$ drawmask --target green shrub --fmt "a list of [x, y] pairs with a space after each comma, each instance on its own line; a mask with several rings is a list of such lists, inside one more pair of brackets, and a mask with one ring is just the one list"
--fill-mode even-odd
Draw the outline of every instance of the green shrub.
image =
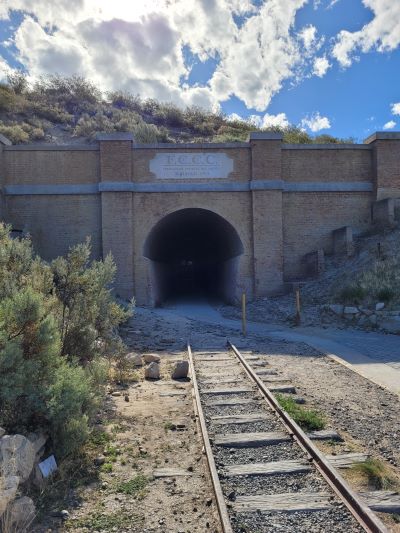
[[144, 122], [141, 122], [135, 126], [133, 130], [133, 134], [137, 142], [142, 143], [154, 143], [158, 142], [160, 135], [160, 131], [155, 124], [148, 124]]
[[51, 436], [55, 454], [60, 457], [73, 453], [87, 438], [90, 433], [90, 418], [104, 390], [104, 382], [108, 368], [104, 359], [95, 356], [112, 354], [113, 347], [122, 345], [117, 330], [119, 324], [131, 314], [116, 304], [112, 298], [110, 288], [115, 272], [115, 266], [110, 256], [104, 261], [90, 261], [90, 242], [72, 248], [66, 258], [58, 258], [50, 266], [34, 256], [29, 238], [10, 239], [10, 228], [0, 223], [0, 426], [5, 427], [7, 431], [24, 433], [41, 428]]
[[130, 312], [124, 310], [114, 302], [111, 292], [111, 286], [115, 276], [116, 268], [111, 255], [107, 256], [104, 261], [90, 261], [91, 249], [90, 242], [88, 239], [85, 243], [72, 247], [65, 257], [59, 257], [51, 263], [51, 268], [54, 278], [55, 291], [60, 304], [59, 316], [62, 348], [61, 353], [72, 358], [77, 358], [84, 363], [93, 360], [96, 355], [113, 352], [119, 345], [118, 326], [130, 316]]
[[7, 137], [13, 144], [17, 144], [24, 143], [29, 141], [29, 135], [20, 125], [16, 124], [8, 125], [0, 124], [0, 133]]
[[115, 107], [119, 109], [125, 109], [138, 112], [142, 110], [142, 103], [140, 98], [137, 94], [135, 96], [123, 91], [116, 91], [110, 92], [107, 95], [109, 102]]
[[8, 86], [4, 84], [0, 84], [0, 110], [3, 111], [12, 111], [15, 106], [16, 102], [16, 97], [14, 93]]
[[363, 474], [367, 477], [370, 486], [378, 490], [386, 490], [398, 488], [398, 482], [385, 463], [378, 459], [374, 458], [369, 458], [364, 462], [355, 464], [351, 467], [355, 470]]
[[320, 430], [325, 427], [325, 419], [315, 410], [311, 409], [307, 409], [296, 403], [293, 398], [287, 397], [277, 393], [276, 398], [280, 405], [292, 418], [302, 428], [309, 431]]
[[131, 495], [139, 496], [143, 495], [144, 490], [147, 485], [149, 480], [146, 476], [139, 474], [127, 482], [123, 482], [119, 483], [116, 487], [116, 492]]
[[357, 284], [349, 285], [343, 288], [340, 292], [340, 299], [343, 303], [358, 304], [362, 303], [366, 295], [365, 289], [361, 286]]

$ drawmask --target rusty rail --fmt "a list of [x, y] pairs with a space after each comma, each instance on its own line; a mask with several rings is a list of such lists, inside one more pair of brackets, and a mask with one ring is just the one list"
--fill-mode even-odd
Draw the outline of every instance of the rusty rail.
[[211, 447], [201, 402], [195, 371], [192, 353], [190, 345], [188, 343], [187, 347], [194, 397], [194, 401], [198, 417], [203, 440], [204, 447], [209, 467], [210, 474], [213, 486], [222, 527], [224, 533], [233, 533], [225, 501], [219, 479]]
[[241, 363], [249, 377], [254, 381], [272, 409], [274, 410], [288, 430], [291, 435], [308, 455], [310, 460], [363, 528], [369, 533], [389, 533], [386, 527], [381, 521], [356, 494], [338, 472], [332, 467], [324, 456], [312, 442], [294, 420], [282, 409], [274, 396], [232, 343], [228, 341], [229, 346], [235, 354]]

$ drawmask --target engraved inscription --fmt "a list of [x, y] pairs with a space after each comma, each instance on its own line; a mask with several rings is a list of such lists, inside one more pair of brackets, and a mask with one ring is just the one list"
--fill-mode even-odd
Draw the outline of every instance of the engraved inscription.
[[150, 171], [154, 173], [158, 179], [188, 179], [227, 178], [233, 170], [233, 159], [229, 158], [225, 153], [158, 153], [150, 162]]

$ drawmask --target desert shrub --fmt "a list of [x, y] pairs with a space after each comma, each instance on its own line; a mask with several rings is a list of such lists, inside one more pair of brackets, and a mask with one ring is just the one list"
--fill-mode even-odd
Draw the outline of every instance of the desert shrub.
[[91, 248], [89, 239], [84, 243], [72, 247], [66, 256], [55, 259], [51, 264], [54, 280], [55, 291], [61, 307], [59, 315], [61, 338], [61, 353], [72, 358], [77, 358], [82, 362], [93, 360], [95, 356], [106, 351], [110, 352], [119, 338], [117, 329], [120, 324], [128, 318], [129, 314], [116, 304], [111, 293], [111, 285], [114, 279], [116, 268], [111, 256], [107, 256], [104, 261], [90, 261]]
[[90, 116], [86, 113], [81, 116], [76, 125], [73, 131], [73, 136], [93, 137], [96, 133], [101, 132], [115, 132], [115, 126], [111, 120], [105, 114], [100, 112], [95, 114], [94, 116]]
[[145, 100], [144, 100], [142, 104], [142, 107], [143, 113], [153, 116], [158, 110], [160, 106], [160, 104], [157, 100], [149, 98]]
[[7, 137], [13, 144], [19, 144], [24, 143], [29, 141], [29, 134], [18, 124], [12, 123], [14, 124], [5, 124], [1, 123], [0, 126], [0, 133]]
[[122, 91], [115, 91], [107, 93], [107, 97], [109, 102], [115, 107], [119, 109], [124, 109], [132, 111], [140, 112], [142, 108], [142, 103], [141, 98], [137, 95], [132, 95], [126, 92]]
[[133, 130], [133, 133], [136, 141], [140, 143], [154, 143], [158, 142], [162, 134], [160, 130], [158, 129], [156, 125], [147, 123], [142, 121], [135, 126]]
[[71, 124], [74, 119], [74, 114], [68, 113], [57, 104], [48, 104], [47, 102], [37, 101], [31, 101], [30, 104], [30, 109], [33, 114], [39, 117], [47, 120], [53, 122], [63, 124]]
[[17, 98], [15, 94], [10, 87], [5, 84], [0, 84], [0, 111], [13, 111], [17, 102]]
[[101, 93], [91, 81], [79, 76], [64, 77], [57, 75], [41, 78], [34, 84], [33, 93], [51, 102], [59, 105], [69, 113], [74, 114], [88, 107], [96, 104], [101, 101]]
[[356, 283], [357, 284], [352, 284], [348, 285], [341, 289], [340, 294], [340, 299], [343, 303], [354, 304], [361, 304], [364, 299], [366, 295], [366, 291], [363, 287]]
[[338, 296], [339, 301], [354, 303], [375, 303], [379, 301], [383, 301], [387, 303], [400, 303], [400, 255], [398, 253], [384, 261], [378, 260], [373, 263], [371, 267], [358, 274], [352, 284], [346, 285], [339, 291]]
[[10, 228], [0, 223], [0, 423], [7, 431], [24, 433], [41, 428], [51, 435], [57, 457], [72, 453], [88, 436], [90, 429], [90, 418], [104, 389], [108, 366], [100, 354], [109, 355], [114, 346], [121, 346], [121, 340], [118, 335], [117, 326], [129, 316], [129, 311], [125, 311], [112, 300], [110, 288], [116, 270], [111, 256], [104, 261], [90, 261], [90, 246], [88, 242], [73, 248], [65, 258], [59, 258], [49, 265], [34, 256], [29, 238], [14, 239], [10, 238]]
[[25, 73], [21, 71], [11, 71], [7, 76], [8, 86], [12, 89], [15, 94], [22, 94], [27, 91], [29, 85], [28, 82], [27, 77]]
[[178, 107], [171, 103], [167, 103], [165, 104], [160, 104], [158, 108], [153, 112], [153, 116], [156, 121], [162, 124], [167, 125], [171, 127], [180, 127], [185, 125], [185, 116], [183, 111]]

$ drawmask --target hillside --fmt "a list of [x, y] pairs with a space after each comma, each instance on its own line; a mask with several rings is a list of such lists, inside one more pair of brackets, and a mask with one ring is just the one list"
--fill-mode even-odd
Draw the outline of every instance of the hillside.
[[[226, 142], [245, 141], [249, 131], [263, 131], [252, 123], [239, 120], [230, 120], [225, 115], [194, 107], [182, 109], [171, 103], [165, 103], [120, 91], [103, 93], [90, 81], [76, 76], [65, 78], [58, 76], [43, 78], [30, 85], [22, 72], [9, 74], [7, 82], [0, 83], [0, 132], [16, 144], [44, 142], [62, 144], [80, 142], [89, 142], [94, 139], [97, 132], [133, 132], [138, 142], [146, 143], [157, 142]], [[311, 136], [296, 126], [291, 126], [284, 129], [274, 128], [273, 131], [282, 131], [286, 143], [333, 143], [352, 142], [352, 139], [340, 139], [327, 135]]]
[[[378, 303], [384, 304], [384, 309], [380, 312], [381, 318], [400, 315], [400, 255], [398, 245], [400, 238], [400, 222], [396, 227], [382, 231], [372, 231], [357, 237], [354, 242], [354, 253], [352, 257], [325, 256], [325, 271], [316, 279], [305, 280], [301, 283], [302, 325], [312, 325], [361, 326], [368, 329], [375, 329], [377, 325], [368, 320], [358, 320], [362, 315], [371, 316], [374, 312]], [[250, 320], [272, 323], [294, 324], [295, 312], [295, 298], [293, 292], [280, 296], [257, 299], [249, 304], [247, 313]], [[355, 306], [364, 311], [352, 317], [337, 314], [329, 308], [334, 303], [334, 307]], [[221, 310], [225, 316], [240, 318], [239, 308], [225, 307]], [[397, 221], [400, 220], [400, 213], [397, 212]]]

